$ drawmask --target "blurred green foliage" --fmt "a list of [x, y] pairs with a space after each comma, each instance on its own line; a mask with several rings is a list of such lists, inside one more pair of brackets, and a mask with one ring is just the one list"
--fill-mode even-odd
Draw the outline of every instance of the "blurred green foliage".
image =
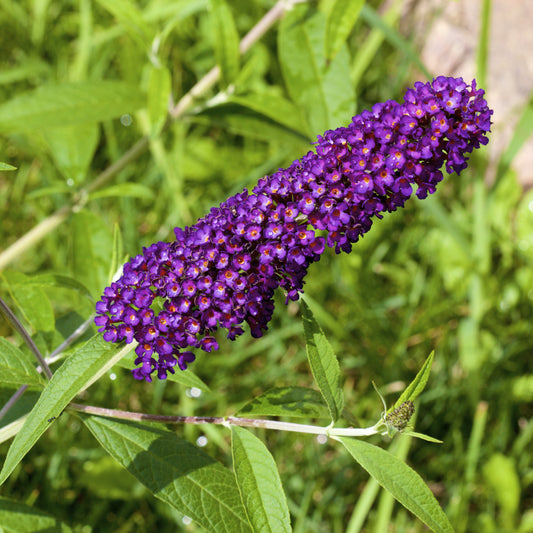
[[[0, 115], [10, 127], [0, 124], [0, 159], [19, 170], [0, 173], [0, 239], [5, 249], [55, 212], [69, 205], [77, 208], [35, 245], [25, 248], [2, 274], [1, 296], [33, 313], [18, 316], [38, 332], [35, 341], [48, 354], [93, 312], [94, 301], [107, 284], [120, 239], [126, 256], [157, 240], [171, 239], [173, 227], [188, 225], [230, 195], [305, 153], [320, 130], [349, 122], [351, 114], [376, 102], [399, 96], [424, 68], [409, 40], [396, 31], [401, 1], [392, 2], [377, 15], [378, 2], [366, 2], [342, 46], [314, 42], [337, 63], [331, 80], [312, 77], [309, 68], [320, 52], [295, 53], [299, 38], [282, 30], [301, 14], [324, 28], [330, 1], [300, 5], [237, 60], [235, 38], [242, 38], [274, 3], [267, 0], [234, 0], [216, 16], [229, 18], [234, 26], [214, 23], [208, 0], [0, 1]], [[533, 369], [532, 365], [533, 247], [533, 191], [523, 192], [510, 166], [517, 147], [530, 135], [533, 121], [529, 107], [491, 187], [484, 184], [489, 146], [473, 156], [468, 170], [445, 181], [435, 196], [379, 220], [349, 256], [329, 253], [309, 271], [305, 293], [340, 359], [348, 410], [363, 424], [375, 422], [382, 407], [370, 384], [375, 380], [391, 406], [433, 348], [436, 354], [429, 385], [419, 402], [416, 430], [443, 440], [442, 446], [413, 441], [408, 459], [435, 492], [457, 531], [533, 531]], [[0, 495], [43, 509], [80, 532], [200, 531], [165, 504], [155, 499], [106, 456], [75, 415], [61, 415], [0, 490]], [[226, 415], [234, 413], [253, 397], [273, 387], [312, 386], [297, 304], [286, 306], [280, 293], [274, 318], [263, 339], [220, 340], [220, 352], [199, 357], [192, 369], [211, 389], [197, 398], [176, 382], [138, 383], [121, 367], [84, 393], [83, 400], [96, 405], [164, 414]], [[271, 432], [261, 434], [276, 460], [288, 498], [294, 532], [357, 532], [354, 509], [368, 478], [343, 451], [305, 436]], [[218, 62], [223, 68], [222, 80], [176, 120], [165, 123], [166, 101], [174, 104]], [[423, 531], [404, 510], [386, 503], [386, 495], [367, 512], [366, 531], [375, 531], [389, 520], [395, 530]], [[224, 428], [183, 426], [176, 431], [191, 442], [205, 433], [208, 453], [229, 464], [229, 433]], [[87, 192], [92, 183], [145, 135], [148, 146], [101, 188]], [[22, 276], [64, 274], [80, 282], [88, 291], [50, 275], [23, 292], [16, 290]], [[39, 105], [32, 109], [24, 95], [32, 91], [57, 95], [55, 107]], [[16, 390], [4, 385], [0, 390], [1, 405]], [[22, 414], [31, 404], [26, 395], [18, 406]], [[305, 61], [310, 63], [298, 73], [290, 66]], [[14, 334], [0, 321], [0, 335]], [[19, 298], [29, 298], [36, 306], [23, 306]], [[309, 92], [299, 91], [303, 76]], [[94, 120], [79, 120], [91, 112]]]

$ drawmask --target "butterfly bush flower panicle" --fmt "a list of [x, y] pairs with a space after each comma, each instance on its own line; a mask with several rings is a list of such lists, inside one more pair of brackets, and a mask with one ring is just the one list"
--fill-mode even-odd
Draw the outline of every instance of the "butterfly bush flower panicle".
[[441, 169], [459, 174], [467, 166], [468, 154], [488, 141], [492, 113], [475, 81], [468, 85], [460, 78], [437, 77], [432, 83], [418, 82], [406, 92], [403, 105], [392, 100], [378, 104], [354, 117], [348, 126], [327, 131], [317, 139], [314, 149], [288, 167], [260, 179], [252, 191], [244, 190], [213, 209], [193, 226], [175, 229], [176, 241], [155, 243], [124, 265], [123, 276], [107, 288], [97, 306], [96, 322], [107, 342], [137, 341], [134, 378], [151, 381], [154, 374], [162, 380], [177, 367], [183, 370], [196, 358], [190, 349], [217, 350], [219, 346], [213, 335], [218, 328], [227, 329], [227, 337], [232, 340], [243, 333], [243, 323], [248, 324], [252, 336], [261, 337], [274, 312], [273, 294], [279, 286], [285, 291], [287, 302], [299, 298], [309, 266], [320, 258], [326, 247], [333, 247], [337, 253], [351, 251], [352, 245], [371, 228], [373, 220], [404, 205], [413, 192], [421, 199], [432, 193], [443, 177]]

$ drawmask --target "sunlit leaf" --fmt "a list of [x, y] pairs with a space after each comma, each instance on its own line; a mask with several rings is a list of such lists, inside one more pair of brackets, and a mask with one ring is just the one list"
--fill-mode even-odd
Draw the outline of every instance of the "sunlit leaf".
[[338, 439], [361, 466], [384, 488], [391, 493], [394, 498], [421, 520], [436, 533], [453, 533], [453, 528], [434, 496], [421, 477], [405, 463], [393, 455], [380, 448], [361, 440], [343, 437]]
[[232, 426], [232, 452], [235, 475], [243, 503], [253, 531], [268, 533], [275, 533], [292, 532], [289, 511], [278, 471], [274, 460], [263, 442], [246, 429]]
[[210, 0], [211, 16], [213, 31], [213, 41], [217, 63], [220, 68], [221, 74], [222, 86], [225, 88], [235, 80], [238, 74], [240, 57], [239, 46], [239, 38], [232, 13], [227, 4], [224, 0]]
[[57, 166], [66, 180], [70, 180], [75, 184], [81, 184], [86, 177], [91, 162], [98, 143], [99, 133], [98, 125], [92, 121], [86, 123], [69, 125], [61, 127], [48, 128], [44, 129], [44, 135]]
[[346, 41], [359, 16], [361, 9], [365, 3], [365, 0], [335, 0], [329, 12], [326, 25], [325, 47], [325, 55], [328, 60], [333, 59]]
[[63, 363], [55, 373], [27, 418], [25, 424], [17, 435], [8, 451], [0, 476], [0, 483], [4, 482], [16, 466], [24, 457], [49, 426], [53, 419], [60, 415], [69, 402], [82, 390], [92, 383], [115, 362], [115, 358], [119, 358], [123, 355], [122, 351], [117, 352], [117, 347], [111, 343], [105, 342], [100, 335], [96, 335]]
[[434, 356], [434, 351], [432, 351], [424, 363], [424, 364], [413, 380], [403, 392], [395, 403], [393, 407], [390, 408], [388, 412], [390, 412], [397, 408], [406, 401], [414, 401], [423, 391], [428, 381]]
[[220, 463], [208, 455], [199, 448], [180, 438], [173, 432], [150, 425], [93, 416], [89, 417], [84, 416], [83, 421], [104, 448], [125, 468], [132, 474], [157, 497], [191, 518], [207, 531], [211, 533], [228, 533], [251, 532], [233, 474]]
[[115, 81], [89, 81], [76, 83], [67, 83], [55, 85], [44, 85], [30, 92], [22, 94], [0, 105], [0, 131], [7, 133], [12, 133], [50, 128], [112, 119], [127, 113], [131, 113], [144, 105], [144, 98], [138, 87]]
[[331, 62], [327, 62], [324, 54], [325, 46], [325, 21], [323, 15], [317, 11], [310, 17], [306, 5], [296, 5], [281, 21], [278, 39], [278, 53], [287, 90], [293, 101], [299, 104], [304, 111], [310, 124], [312, 137], [327, 130], [350, 122], [355, 110], [355, 93], [350, 81], [350, 61], [347, 49], [343, 45]]
[[302, 301], [301, 305], [307, 353], [311, 369], [315, 380], [326, 403], [334, 422], [341, 416], [344, 405], [344, 399], [341, 384], [340, 367], [336, 356], [332, 348], [320, 327], [315, 320], [310, 309], [306, 303]]
[[325, 418], [329, 418], [330, 414], [322, 396], [319, 392], [312, 389], [301, 387], [282, 387], [269, 390], [263, 394], [255, 398], [244, 406], [238, 412], [238, 416], [275, 416]]
[[162, 67], [153, 67], [150, 73], [148, 88], [148, 112], [151, 128], [151, 135], [155, 136], [160, 133], [166, 120], [168, 113], [169, 99], [171, 92], [171, 75], [169, 69]]

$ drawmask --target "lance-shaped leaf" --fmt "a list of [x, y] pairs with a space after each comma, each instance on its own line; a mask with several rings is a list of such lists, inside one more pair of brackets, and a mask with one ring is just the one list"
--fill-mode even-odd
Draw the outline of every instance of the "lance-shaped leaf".
[[309, 122], [312, 136], [349, 121], [355, 110], [355, 93], [350, 81], [350, 58], [346, 47], [342, 45], [332, 62], [327, 62], [324, 54], [325, 46], [325, 20], [322, 13], [316, 13], [309, 17], [308, 5], [294, 6], [281, 21], [278, 37], [278, 51], [283, 77], [289, 94], [294, 102], [298, 103], [307, 115]]
[[107, 451], [157, 497], [191, 518], [207, 531], [211, 533], [252, 533], [240, 498], [234, 476], [224, 466], [197, 447], [180, 438], [173, 432], [151, 425], [92, 416], [83, 416], [84, 423]]
[[239, 61], [240, 57], [239, 46], [239, 38], [231, 11], [224, 0], [210, 0], [210, 6], [212, 15], [213, 41], [217, 63], [220, 68], [222, 84], [224, 88], [233, 82], [237, 76], [239, 69]]
[[287, 503], [277, 468], [273, 458], [263, 442], [249, 431], [233, 425], [232, 430], [232, 452], [235, 475], [243, 503], [253, 531], [264, 533], [291, 533], [290, 517]]
[[330, 344], [319, 326], [315, 320], [311, 311], [305, 301], [302, 301], [301, 307], [306, 341], [307, 354], [313, 376], [328, 407], [333, 421], [336, 421], [341, 415], [344, 405], [344, 400], [343, 393], [340, 382], [340, 367], [336, 356]]
[[424, 364], [413, 380], [403, 392], [395, 403], [388, 411], [388, 414], [400, 406], [402, 404], [407, 401], [414, 401], [423, 391], [427, 383], [429, 377], [434, 356], [434, 351], [432, 351], [424, 363]]
[[405, 463], [393, 455], [378, 447], [358, 439], [342, 437], [337, 438], [360, 465], [384, 488], [391, 493], [394, 498], [421, 520], [436, 533], [453, 533], [453, 529], [448, 519], [434, 496], [421, 477]]
[[124, 348], [118, 352], [115, 346], [104, 341], [100, 335], [96, 335], [74, 354], [68, 358], [55, 373], [27, 418], [22, 428], [14, 440], [7, 454], [0, 476], [0, 483], [4, 482], [16, 466], [23, 458], [49, 426], [52, 419], [60, 415], [63, 410], [75, 395], [90, 385], [128, 351], [129, 347]]
[[11, 134], [21, 132], [89, 122], [96, 122], [118, 117], [126, 113], [131, 113], [141, 107], [144, 103], [144, 98], [137, 87], [120, 82], [112, 81], [88, 81], [84, 82], [42, 86], [32, 91], [18, 96], [0, 105], [0, 131]]
[[282, 387], [269, 390], [263, 394], [255, 398], [240, 409], [237, 416], [279, 416], [313, 418], [329, 418], [330, 414], [325, 404], [322, 396], [318, 391], [303, 387]]
[[346, 41], [351, 31], [359, 16], [361, 9], [365, 3], [365, 0], [335, 0], [329, 12], [326, 25], [325, 47], [325, 55], [328, 60], [333, 59], [342, 46]]
[[3, 385], [11, 384], [12, 385], [42, 385], [46, 382], [37, 371], [34, 365], [34, 358], [30, 355], [23, 352], [9, 342], [4, 338], [0, 338], [0, 378]]
[[22, 533], [29, 532], [66, 533], [72, 531], [68, 526], [60, 521], [56, 518], [44, 512], [33, 507], [4, 498], [0, 498], [0, 517], [1, 531], [4, 533], [15, 532]]

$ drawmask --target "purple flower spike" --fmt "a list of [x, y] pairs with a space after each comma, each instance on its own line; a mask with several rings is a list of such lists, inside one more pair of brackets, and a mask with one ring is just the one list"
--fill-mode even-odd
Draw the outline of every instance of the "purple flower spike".
[[298, 299], [310, 264], [319, 260], [327, 245], [338, 253], [350, 251], [353, 244], [372, 226], [373, 218], [402, 207], [415, 190], [419, 199], [431, 194], [443, 177], [441, 169], [459, 174], [467, 165], [467, 154], [488, 142], [492, 113], [475, 81], [469, 86], [460, 78], [438, 77], [431, 83], [418, 82], [406, 92], [404, 105], [388, 100], [354, 117], [349, 126], [327, 131], [318, 138], [315, 149], [290, 166], [260, 180], [250, 193], [246, 190], [230, 198], [191, 227], [175, 229], [176, 240], [171, 243], [160, 242], [152, 245], [125, 265], [122, 277], [107, 288], [96, 306], [97, 316], [95, 322], [107, 342], [138, 341], [135, 378], [151, 381], [153, 373], [163, 380], [177, 365], [182, 371], [196, 358], [187, 348], [201, 349], [207, 352], [219, 349], [213, 334], [219, 327], [227, 329], [231, 341], [243, 333], [242, 324], [248, 323], [252, 337], [262, 336], [274, 311], [273, 295], [278, 286], [284, 289], [287, 301]]

